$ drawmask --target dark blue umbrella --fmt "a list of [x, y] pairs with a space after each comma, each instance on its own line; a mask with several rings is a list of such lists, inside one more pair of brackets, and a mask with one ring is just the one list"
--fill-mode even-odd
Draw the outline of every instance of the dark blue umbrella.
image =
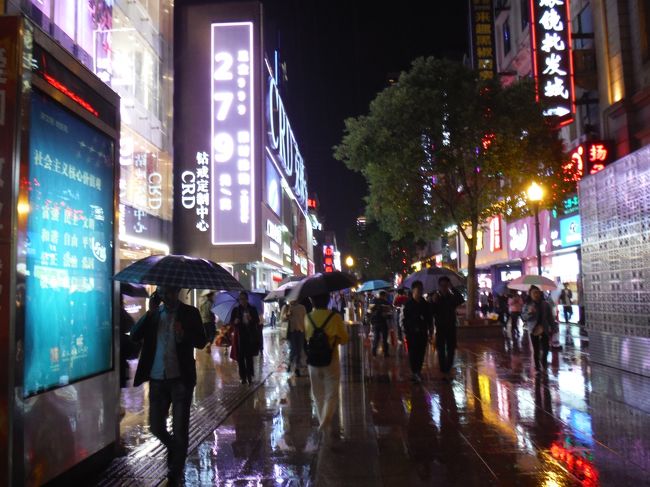
[[382, 289], [388, 289], [393, 287], [392, 283], [382, 280], [371, 280], [364, 283], [356, 292], [369, 292]]
[[227, 271], [219, 265], [209, 260], [181, 255], [153, 255], [135, 262], [124, 269], [114, 276], [116, 281], [144, 284], [151, 284], [191, 289], [233, 290], [242, 290], [243, 286]]
[[345, 289], [355, 286], [356, 280], [348, 274], [339, 271], [335, 271], [330, 273], [320, 273], [306, 278], [292, 288], [290, 292], [286, 295], [286, 300], [290, 302], [295, 300], [299, 301], [307, 297], [328, 294], [334, 291]]
[[[211, 308], [213, 313], [219, 317], [224, 323], [229, 323], [233, 309], [239, 305], [239, 292], [235, 291], [217, 293], [215, 298], [213, 307]], [[263, 295], [256, 293], [248, 292], [249, 304], [256, 308], [261, 318], [263, 314], [264, 308], [262, 300]]]

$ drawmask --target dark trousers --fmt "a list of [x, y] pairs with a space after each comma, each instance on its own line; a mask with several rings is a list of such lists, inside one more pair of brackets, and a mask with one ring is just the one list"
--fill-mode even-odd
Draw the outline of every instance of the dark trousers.
[[303, 331], [293, 331], [288, 333], [290, 349], [289, 364], [289, 368], [295, 365], [296, 371], [301, 365], [301, 357], [305, 339]]
[[[168, 453], [168, 462], [170, 475], [177, 476], [182, 474], [187, 454], [189, 435], [190, 406], [192, 401], [193, 387], [183, 383], [181, 379], [168, 379], [164, 380], [149, 380], [149, 419], [151, 433], [166, 446]], [[170, 406], [172, 407], [172, 434], [168, 432], [166, 424]]]
[[519, 331], [518, 324], [521, 313], [519, 312], [512, 312], [510, 313], [512, 334], [515, 335], [519, 335]]
[[238, 353], [238, 362], [240, 379], [243, 381], [251, 379], [254, 377], [254, 358], [253, 354], [248, 351], [244, 350], [240, 350]]
[[380, 340], [380, 336], [382, 337], [383, 345], [383, 351], [384, 355], [388, 356], [388, 326], [386, 322], [381, 323], [377, 323], [373, 324], [373, 345], [372, 349], [373, 355], [376, 355], [378, 347]]
[[436, 347], [438, 355], [440, 370], [444, 373], [448, 373], [453, 365], [456, 346], [456, 326], [452, 326], [444, 329], [440, 329], [436, 331]]
[[420, 374], [423, 365], [428, 339], [426, 335], [418, 335], [408, 334], [407, 337], [409, 359], [411, 370], [414, 374]]
[[550, 347], [548, 334], [544, 333], [538, 336], [530, 335], [533, 348], [533, 357], [536, 369], [539, 369], [541, 365], [545, 370], [548, 366], [548, 355]]

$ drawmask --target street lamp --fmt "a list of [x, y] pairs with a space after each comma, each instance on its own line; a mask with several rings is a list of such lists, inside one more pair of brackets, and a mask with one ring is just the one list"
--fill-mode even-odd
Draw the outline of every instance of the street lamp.
[[542, 187], [534, 181], [528, 188], [527, 193], [528, 201], [533, 204], [535, 219], [536, 250], [537, 256], [537, 261], [538, 275], [542, 276], [542, 261], [540, 243], [540, 233], [539, 210], [540, 204], [543, 198], [544, 191]]
[[354, 260], [352, 256], [347, 256], [345, 260], [345, 263], [348, 268], [349, 269], [353, 267], [354, 265]]

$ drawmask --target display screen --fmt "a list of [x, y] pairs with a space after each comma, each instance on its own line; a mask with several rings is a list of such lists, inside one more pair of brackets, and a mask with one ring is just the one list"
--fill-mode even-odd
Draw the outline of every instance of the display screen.
[[113, 204], [113, 141], [42, 94], [34, 91], [31, 104], [29, 159], [28, 202], [27, 233], [25, 247], [26, 256], [25, 355], [24, 395], [28, 396], [112, 369], [112, 342]]

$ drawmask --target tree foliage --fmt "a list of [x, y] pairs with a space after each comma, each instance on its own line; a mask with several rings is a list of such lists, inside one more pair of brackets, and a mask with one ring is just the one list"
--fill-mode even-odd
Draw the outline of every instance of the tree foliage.
[[432, 58], [420, 58], [414, 61], [410, 70], [401, 74], [398, 82], [379, 93], [371, 103], [368, 114], [346, 120], [344, 137], [335, 150], [335, 156], [350, 168], [363, 174], [368, 181], [367, 214], [395, 239], [410, 235], [428, 240], [450, 224], [457, 226], [470, 251], [468, 266], [469, 276], [470, 310], [474, 310], [476, 241], [478, 230], [491, 215], [517, 216], [527, 209], [522, 197], [527, 186], [534, 180], [549, 189], [546, 203], [553, 204], [565, 191], [562, 175], [563, 152], [561, 143], [543, 115], [540, 105], [536, 102], [533, 83], [526, 80], [504, 88], [496, 81], [479, 80], [476, 72], [460, 64]]

